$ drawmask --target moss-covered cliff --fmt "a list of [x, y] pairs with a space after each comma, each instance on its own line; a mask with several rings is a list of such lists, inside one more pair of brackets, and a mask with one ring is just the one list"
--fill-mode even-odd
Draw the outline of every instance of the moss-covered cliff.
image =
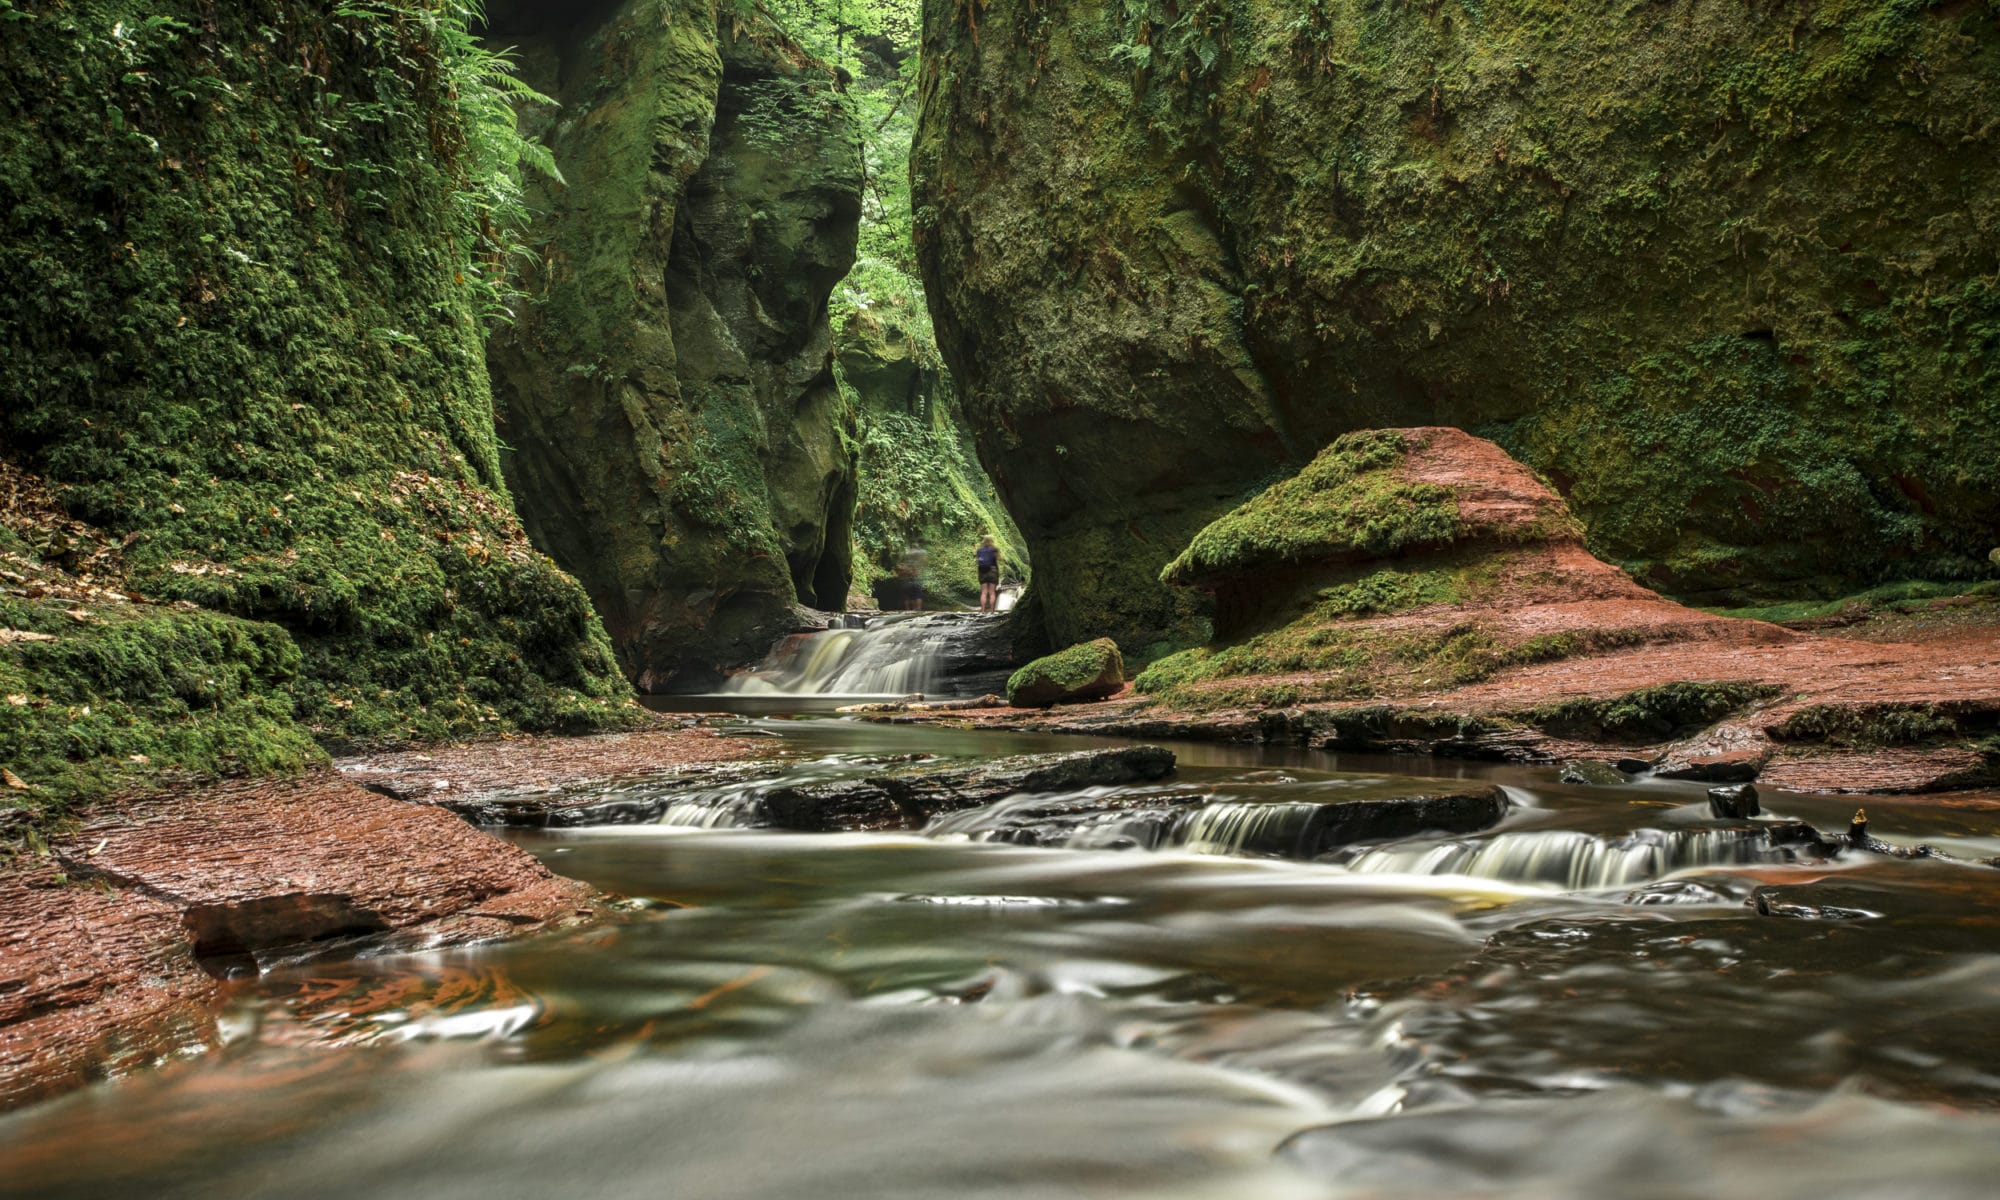
[[1512, 0], [1413, 6], [1358, 0], [1070, 0], [929, 1], [923, 119], [913, 160], [917, 234], [940, 336], [987, 466], [1035, 553], [1039, 595], [1057, 645], [1108, 631], [1139, 652], [1198, 632], [1200, 617], [1155, 578], [1206, 521], [1350, 428], [1453, 424], [1493, 437], [1561, 487], [1597, 551], [1676, 595], [1722, 598], [1823, 592], [1891, 576], [1990, 576], [2000, 498], [2000, 13], [1993, 3], [1868, 0], [1750, 5], [1718, 0], [1643, 5]]
[[225, 6], [191, 0], [13, 0], [0, 6], [0, 492], [0, 759], [18, 779], [0, 797], [44, 806], [163, 769], [278, 769], [318, 757], [317, 745], [449, 736], [512, 728], [584, 728], [628, 719], [634, 710], [582, 588], [528, 546], [502, 485], [474, 302], [476, 183], [449, 43], [450, 11], [400, 17], [389, 7], [250, 0]]
[[491, 43], [520, 46], [525, 77], [563, 104], [535, 118], [569, 184], [537, 197], [543, 252], [523, 275], [529, 298], [489, 351], [508, 476], [531, 534], [590, 589], [628, 674], [646, 689], [698, 681], [719, 666], [755, 660], [785, 627], [794, 603], [842, 608], [850, 583], [856, 445], [853, 413], [833, 381], [827, 296], [853, 261], [861, 175], [857, 129], [836, 77], [754, 9], [688, 0], [640, 0], [583, 6], [521, 0], [491, 9]]
[[836, 375], [857, 414], [860, 445], [858, 497], [854, 523], [854, 587], [886, 605], [897, 605], [895, 570], [909, 548], [922, 548], [928, 558], [926, 608], [977, 607], [980, 595], [975, 555], [982, 536], [992, 534], [1001, 553], [1003, 582], [1025, 582], [1029, 573], [1024, 542], [979, 465], [948, 374], [930, 334], [928, 316], [901, 296], [863, 296], [852, 287], [848, 294], [865, 304], [849, 308], [837, 334]]

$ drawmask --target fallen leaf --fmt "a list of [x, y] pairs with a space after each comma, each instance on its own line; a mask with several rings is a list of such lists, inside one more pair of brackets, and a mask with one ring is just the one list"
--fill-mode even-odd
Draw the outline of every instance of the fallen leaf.
[[23, 779], [9, 769], [0, 768], [0, 782], [10, 789], [22, 791], [32, 790], [31, 785], [27, 784]]

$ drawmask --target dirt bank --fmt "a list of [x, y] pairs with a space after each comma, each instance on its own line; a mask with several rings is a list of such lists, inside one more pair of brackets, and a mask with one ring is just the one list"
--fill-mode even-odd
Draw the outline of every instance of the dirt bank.
[[[224, 979], [297, 957], [349, 953], [359, 946], [430, 950], [590, 920], [602, 911], [602, 897], [436, 805], [403, 801], [332, 768], [300, 778], [223, 784], [99, 805], [84, 812], [74, 833], [51, 843], [49, 856], [0, 866], [0, 1109], [214, 1045]], [[641, 734], [588, 738], [526, 738], [384, 756], [368, 764], [431, 792], [470, 792], [642, 774], [767, 754], [769, 744], [675, 726]]]

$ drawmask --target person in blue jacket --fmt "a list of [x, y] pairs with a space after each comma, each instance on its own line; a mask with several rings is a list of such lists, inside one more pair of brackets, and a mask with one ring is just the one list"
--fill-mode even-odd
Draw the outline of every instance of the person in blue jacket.
[[977, 564], [980, 589], [980, 612], [985, 613], [997, 612], [997, 597], [1000, 578], [1000, 553], [992, 535], [988, 534], [982, 537], [975, 556]]

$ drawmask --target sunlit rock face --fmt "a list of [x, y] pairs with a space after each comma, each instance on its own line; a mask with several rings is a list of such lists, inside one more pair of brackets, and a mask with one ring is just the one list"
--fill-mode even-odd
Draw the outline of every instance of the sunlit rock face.
[[716, 666], [755, 660], [798, 602], [837, 609], [848, 595], [855, 482], [853, 415], [832, 380], [826, 298], [853, 261], [861, 181], [858, 134], [835, 77], [766, 20], [679, 0], [585, 6], [533, 2], [494, 7], [489, 42], [518, 47], [525, 78], [562, 104], [527, 110], [568, 183], [535, 189], [544, 254], [529, 270], [517, 322], [489, 348], [507, 475], [532, 536], [588, 587], [628, 673], [645, 689], [696, 681]]
[[2000, 516], [2000, 292], [1990, 281], [2000, 237], [2000, 20], [1990, 6], [1861, 2], [1804, 10], [1703, 0], [1644, 8], [1525, 0], [1434, 6], [1205, 0], [1177, 5], [930, 2], [927, 7], [923, 117], [913, 161], [915, 224], [940, 340], [986, 463], [1035, 555], [1038, 604], [1054, 645], [1112, 633], [1131, 651], [1187, 640], [1202, 621], [1155, 578], [1201, 526], [1350, 429], [1453, 424], [1492, 438], [1555, 484], [1587, 527], [1590, 549], [1676, 596], [1723, 599], [1822, 592], [1886, 576], [1979, 577]]

